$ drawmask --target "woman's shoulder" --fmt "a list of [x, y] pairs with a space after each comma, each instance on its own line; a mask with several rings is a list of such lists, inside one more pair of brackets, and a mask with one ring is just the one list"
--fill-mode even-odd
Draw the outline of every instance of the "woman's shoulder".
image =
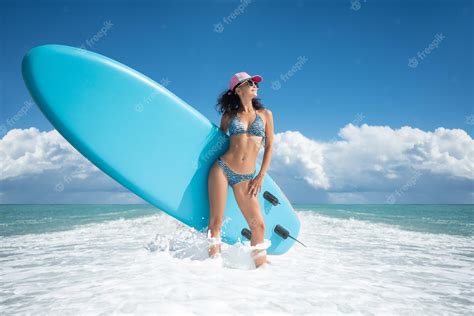
[[258, 112], [256, 113], [267, 114], [271, 113], [271, 110], [269, 108], [264, 108], [256, 110]]
[[226, 121], [228, 121], [231, 117], [232, 119], [232, 113], [228, 112], [226, 112], [222, 114], [222, 119]]
[[230, 124], [233, 118], [231, 113], [230, 112], [226, 112], [222, 114], [221, 119], [221, 124], [227, 126]]
[[263, 116], [267, 119], [269, 119], [272, 115], [272, 111], [270, 109], [266, 108], [262, 109], [257, 110], [257, 113]]

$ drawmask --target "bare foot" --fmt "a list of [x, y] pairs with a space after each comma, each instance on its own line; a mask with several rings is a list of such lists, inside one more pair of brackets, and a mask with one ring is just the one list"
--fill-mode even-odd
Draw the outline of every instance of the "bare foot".
[[209, 246], [208, 251], [209, 257], [216, 257], [221, 251], [221, 238], [219, 235], [214, 237], [211, 237], [211, 230], [208, 230], [207, 233], [207, 241]]
[[214, 244], [216, 245], [211, 245], [208, 250], [209, 256], [212, 257], [216, 257], [220, 254], [221, 250], [221, 245], [219, 244]]
[[266, 251], [267, 250], [253, 250], [252, 253], [252, 257], [255, 261], [256, 269], [267, 262]]

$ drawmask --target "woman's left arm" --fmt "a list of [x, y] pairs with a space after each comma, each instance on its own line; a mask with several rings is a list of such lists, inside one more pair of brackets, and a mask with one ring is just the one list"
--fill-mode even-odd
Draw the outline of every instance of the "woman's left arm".
[[271, 159], [272, 155], [272, 149], [274, 133], [274, 129], [273, 116], [271, 110], [266, 109], [264, 113], [265, 113], [266, 122], [265, 129], [265, 149], [262, 164], [259, 172], [257, 176], [251, 181], [250, 186], [249, 194], [255, 195], [259, 192], [261, 192], [261, 188], [263, 183], [263, 179], [266, 172], [270, 164]]

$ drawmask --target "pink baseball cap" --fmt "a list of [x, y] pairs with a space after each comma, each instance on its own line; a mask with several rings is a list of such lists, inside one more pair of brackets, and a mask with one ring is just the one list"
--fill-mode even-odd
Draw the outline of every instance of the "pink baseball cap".
[[256, 82], [259, 82], [263, 80], [263, 77], [259, 75], [251, 76], [248, 73], [244, 72], [238, 72], [240, 73], [235, 73], [231, 78], [229, 84], [229, 91], [230, 89], [233, 93], [233, 89], [239, 84], [244, 81], [248, 79], [251, 79]]

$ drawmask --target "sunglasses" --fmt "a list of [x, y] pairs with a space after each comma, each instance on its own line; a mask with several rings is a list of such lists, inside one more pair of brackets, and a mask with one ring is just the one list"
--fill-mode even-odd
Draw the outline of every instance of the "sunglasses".
[[259, 86], [260, 85], [256, 82], [252, 80], [246, 80], [248, 81], [244, 81], [241, 85], [238, 86], [242, 86], [246, 84], [251, 87], [255, 86], [256, 87], [258, 88]]

